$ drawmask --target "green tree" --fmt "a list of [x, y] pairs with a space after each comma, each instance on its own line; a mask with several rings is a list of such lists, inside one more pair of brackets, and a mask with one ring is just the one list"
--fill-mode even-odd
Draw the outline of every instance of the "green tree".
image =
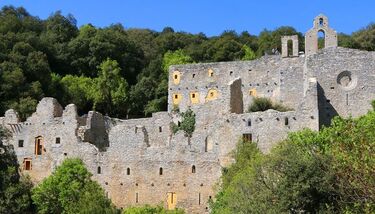
[[163, 61], [163, 69], [167, 74], [168, 72], [169, 66], [174, 65], [184, 64], [193, 63], [193, 62], [190, 56], [186, 55], [183, 51], [183, 50], [180, 49], [173, 52], [171, 51], [169, 51], [164, 54]]
[[18, 163], [17, 158], [11, 146], [7, 146], [2, 142], [10, 135], [5, 129], [0, 126], [0, 214], [5, 214], [33, 213], [33, 208], [31, 198], [31, 192], [32, 184], [30, 180], [26, 177], [21, 176], [19, 173], [19, 167]]
[[62, 103], [67, 104], [73, 103], [77, 105], [79, 112], [83, 112], [88, 111], [93, 109], [93, 105], [97, 91], [97, 84], [95, 80], [91, 78], [82, 76], [79, 77], [70, 75], [65, 75], [60, 81], [61, 87], [64, 93], [63, 92]]
[[52, 213], [56, 214], [63, 213], [117, 213], [117, 211], [111, 203], [111, 201], [105, 196], [104, 191], [97, 182], [90, 179], [92, 175], [86, 168], [81, 160], [77, 159], [66, 159], [54, 172], [41, 183], [33, 189], [32, 198], [38, 210], [38, 213]]
[[107, 59], [100, 65], [100, 69], [98, 78], [96, 79], [97, 83], [97, 92], [95, 96], [94, 104], [94, 108], [99, 110], [112, 116], [125, 115], [128, 111], [127, 101], [128, 99], [128, 85], [126, 81], [120, 74], [120, 69], [118, 63], [114, 60]]
[[247, 45], [243, 45], [242, 50], [243, 48], [244, 54], [244, 55], [241, 60], [245, 61], [248, 60], [252, 60], [256, 59], [256, 55], [254, 51], [249, 47]]

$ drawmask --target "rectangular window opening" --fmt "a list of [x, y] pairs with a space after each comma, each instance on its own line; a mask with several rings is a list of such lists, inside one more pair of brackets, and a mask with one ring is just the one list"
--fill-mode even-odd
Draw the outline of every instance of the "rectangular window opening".
[[243, 135], [243, 141], [246, 142], [252, 142], [252, 134], [248, 133], [244, 134]]
[[56, 144], [60, 144], [61, 139], [59, 138], [61, 137], [57, 137], [55, 142]]
[[24, 147], [24, 140], [19, 140], [18, 143], [18, 147]]
[[32, 163], [30, 158], [25, 158], [24, 161], [24, 170], [31, 170], [32, 168]]

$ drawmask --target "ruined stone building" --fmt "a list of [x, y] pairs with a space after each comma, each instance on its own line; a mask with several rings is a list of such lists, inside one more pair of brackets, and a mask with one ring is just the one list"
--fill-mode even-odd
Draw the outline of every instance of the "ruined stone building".
[[[13, 145], [23, 172], [30, 175], [33, 181], [38, 182], [50, 174], [66, 158], [76, 157], [81, 158], [112, 200], [119, 207], [164, 203], [165, 208], [171, 209], [178, 207], [183, 208], [189, 213], [209, 213], [208, 200], [215, 195], [215, 185], [219, 180], [222, 168], [233, 162], [230, 153], [242, 137], [257, 143], [262, 151], [267, 152], [276, 143], [286, 137], [288, 133], [306, 128], [317, 130], [323, 125], [329, 124], [332, 117], [336, 115], [355, 117], [364, 114], [371, 108], [370, 101], [375, 99], [375, 52], [370, 52], [337, 47], [337, 33], [329, 27], [327, 16], [320, 15], [314, 19], [313, 26], [305, 35], [305, 54], [299, 53], [297, 36], [286, 36], [282, 38], [282, 54], [265, 56], [257, 60], [213, 63], [203, 63], [171, 66], [169, 71], [168, 104], [168, 111], [155, 113], [149, 118], [124, 120], [106, 117], [97, 112], [90, 112], [86, 115], [79, 117], [75, 104], [70, 104], [64, 108], [53, 98], [45, 98], [40, 101], [34, 114], [25, 121], [20, 121], [15, 110], [8, 110], [0, 120], [0, 124], [8, 128], [13, 135], [8, 143]], [[196, 127], [191, 137], [186, 137], [182, 131], [172, 133], [171, 122], [178, 124], [180, 116], [172, 110], [178, 107], [181, 113], [189, 108], [196, 114]], [[247, 113], [247, 109], [255, 97], [265, 97], [289, 107], [294, 110], [285, 112], [271, 111]], [[325, 34], [325, 48], [318, 49], [318, 31]], [[288, 40], [292, 45], [292, 52], [288, 54]]]

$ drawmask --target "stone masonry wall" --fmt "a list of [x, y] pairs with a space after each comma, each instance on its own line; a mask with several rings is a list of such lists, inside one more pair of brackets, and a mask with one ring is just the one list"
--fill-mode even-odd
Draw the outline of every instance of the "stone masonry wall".
[[[209, 213], [208, 200], [214, 197], [217, 185], [220, 180], [222, 168], [230, 165], [234, 161], [231, 154], [242, 137], [251, 140], [265, 153], [291, 132], [307, 128], [317, 130], [323, 125], [327, 125], [334, 115], [349, 116], [358, 116], [364, 114], [371, 108], [370, 101], [375, 98], [375, 52], [369, 52], [335, 47], [333, 30], [326, 32], [330, 39], [327, 48], [313, 51], [307, 42], [308, 55], [296, 57], [266, 56], [254, 61], [209, 63], [170, 66], [169, 78], [168, 112], [155, 113], [149, 118], [125, 120], [107, 117], [93, 111], [80, 117], [74, 104], [67, 105], [64, 110], [55, 98], [44, 98], [40, 101], [34, 114], [25, 121], [20, 121], [16, 111], [8, 110], [0, 120], [0, 124], [11, 131], [12, 136], [7, 143], [13, 145], [23, 173], [28, 174], [36, 184], [52, 173], [55, 168], [66, 158], [74, 157], [82, 159], [89, 170], [115, 204], [120, 207], [162, 203], [166, 208], [181, 207], [189, 213]], [[271, 111], [247, 113], [247, 109], [255, 97], [266, 97], [290, 107], [292, 110], [285, 112]], [[185, 111], [190, 108], [196, 114], [195, 132], [188, 138], [181, 130], [174, 134], [171, 129], [171, 123], [178, 124], [181, 118], [177, 111]], [[328, 22], [320, 22], [323, 16], [318, 16], [313, 23], [326, 29]], [[172, 194], [174, 198], [173, 203], [167, 198]], [[26, 168], [26, 162], [31, 163], [30, 168]], [[312, 33], [320, 28], [314, 27]]]

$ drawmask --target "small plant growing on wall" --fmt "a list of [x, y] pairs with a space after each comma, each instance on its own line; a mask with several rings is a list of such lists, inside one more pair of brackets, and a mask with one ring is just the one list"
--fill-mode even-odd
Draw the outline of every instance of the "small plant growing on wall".
[[195, 124], [196, 122], [195, 117], [195, 113], [190, 109], [189, 109], [185, 112], [183, 112], [179, 113], [182, 119], [179, 126], [172, 122], [171, 125], [172, 132], [175, 133], [180, 130], [184, 131], [185, 135], [186, 136], [190, 138], [195, 129]]
[[254, 112], [265, 111], [271, 109], [282, 112], [294, 110], [290, 108], [279, 103], [272, 102], [269, 98], [260, 97], [256, 97], [255, 99], [254, 97], [252, 104], [249, 106], [248, 111], [249, 112]]

